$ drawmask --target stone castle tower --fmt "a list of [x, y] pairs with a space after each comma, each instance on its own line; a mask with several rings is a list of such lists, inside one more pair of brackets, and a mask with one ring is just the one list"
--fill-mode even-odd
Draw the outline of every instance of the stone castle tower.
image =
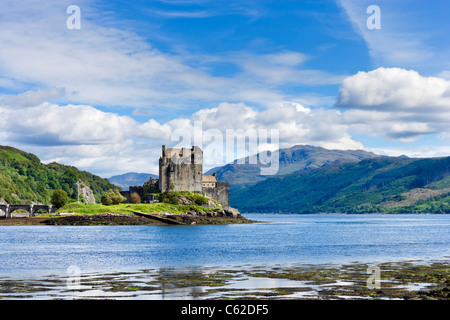
[[203, 152], [199, 147], [195, 146], [191, 148], [166, 148], [163, 144], [162, 149], [162, 154], [159, 160], [159, 188], [161, 192], [172, 191], [196, 191], [200, 192], [206, 196], [215, 200], [225, 208], [229, 208], [229, 183], [225, 182], [218, 182], [216, 174], [208, 175], [203, 175]]
[[162, 147], [162, 154], [159, 160], [159, 188], [161, 192], [172, 191], [202, 191], [202, 172], [203, 152], [198, 146], [193, 146], [191, 149], [187, 148], [166, 148], [164, 144]]
[[195, 146], [191, 148], [166, 148], [163, 144], [162, 149], [162, 154], [159, 160], [159, 179], [153, 179], [150, 175], [150, 179], [144, 183], [144, 186], [130, 186], [128, 191], [121, 191], [121, 193], [130, 203], [131, 193], [138, 193], [142, 201], [149, 201], [154, 200], [155, 196], [147, 193], [150, 190], [156, 193], [160, 192], [175, 191], [196, 191], [218, 202], [224, 208], [229, 208], [229, 182], [219, 182], [217, 178], [216, 174], [210, 175], [203, 174], [203, 152], [199, 147]]

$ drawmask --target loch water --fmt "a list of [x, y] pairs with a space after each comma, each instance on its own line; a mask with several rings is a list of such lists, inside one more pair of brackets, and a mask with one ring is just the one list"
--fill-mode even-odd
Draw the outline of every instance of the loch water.
[[412, 260], [437, 260], [450, 258], [450, 215], [324, 215], [246, 214], [245, 217], [260, 222], [251, 224], [171, 226], [0, 226], [0, 276], [30, 276], [66, 273], [69, 267], [74, 266], [85, 272], [122, 272], [162, 267], [228, 266], [301, 263], [312, 264], [336, 264], [354, 262], [366, 262], [370, 263]]

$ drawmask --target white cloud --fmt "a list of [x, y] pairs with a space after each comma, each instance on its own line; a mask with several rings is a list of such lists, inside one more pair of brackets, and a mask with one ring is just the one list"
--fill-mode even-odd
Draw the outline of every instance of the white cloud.
[[396, 68], [381, 68], [368, 72], [360, 72], [344, 80], [339, 90], [339, 96], [336, 106], [347, 111], [343, 113], [343, 121], [351, 126], [353, 130], [367, 134], [386, 137], [392, 139], [403, 141], [410, 141], [424, 134], [438, 133], [450, 131], [448, 124], [450, 120], [450, 81], [435, 77], [424, 77], [415, 71]]
[[61, 106], [48, 103], [43, 103], [37, 106], [27, 108], [25, 112], [21, 109], [4, 107], [1, 110], [4, 121], [2, 128], [0, 129], [9, 135], [11, 141], [15, 141], [32, 144], [51, 145], [96, 145], [105, 143], [113, 143], [122, 140], [136, 124], [134, 120], [125, 116], [121, 116], [111, 113], [105, 113], [90, 106], [76, 105]]
[[406, 111], [410, 110], [428, 112], [430, 109], [442, 111], [448, 110], [450, 103], [450, 81], [436, 77], [424, 77], [414, 70], [407, 70], [399, 68], [379, 68], [369, 72], [359, 72], [355, 75], [348, 77], [343, 81], [339, 90], [338, 107], [354, 109], [375, 110], [385, 109], [398, 111], [401, 110]]
[[[147, 172], [156, 172], [161, 145], [175, 146], [178, 142], [176, 134], [182, 133], [188, 136], [187, 146], [194, 141], [198, 122], [201, 126], [200, 136], [203, 149], [208, 146], [210, 134], [218, 133], [224, 146], [228, 141], [226, 139], [228, 130], [237, 137], [272, 129], [279, 130], [279, 147], [289, 147], [295, 144], [312, 144], [328, 147], [346, 149], [356, 149], [363, 148], [362, 144], [352, 139], [346, 132], [347, 126], [340, 122], [340, 114], [337, 110], [310, 109], [297, 103], [285, 103], [273, 108], [261, 111], [241, 103], [221, 103], [216, 108], [202, 109], [189, 116], [176, 118], [163, 123], [153, 119], [141, 123], [127, 116], [121, 116], [113, 113], [101, 111], [89, 105], [61, 105], [46, 102], [33, 106], [27, 106], [26, 111], [11, 104], [0, 107], [0, 130], [1, 144], [11, 145], [36, 154], [45, 162], [55, 161], [75, 166], [107, 177], [115, 174], [132, 171]], [[207, 159], [209, 167], [224, 164], [235, 159], [234, 154], [225, 156], [219, 152], [216, 159]], [[18, 95], [16, 99], [10, 95], [10, 102], [22, 103], [21, 97], [35, 94], [31, 92]], [[260, 146], [273, 148], [276, 141], [261, 141]]]
[[353, 149], [364, 148], [361, 143], [352, 139], [347, 133], [347, 125], [340, 120], [341, 114], [338, 110], [311, 109], [303, 106], [297, 103], [286, 102], [280, 105], [261, 111], [256, 110], [241, 103], [237, 104], [225, 103], [221, 103], [218, 107], [209, 109], [204, 109], [197, 112], [192, 116], [189, 125], [193, 127], [193, 122], [197, 121], [201, 121], [204, 130], [213, 129], [218, 129], [224, 133], [226, 129], [244, 130], [274, 129], [279, 130], [280, 146], [285, 147], [291, 146], [295, 144], [313, 144], [323, 146], [331, 146], [342, 149]]

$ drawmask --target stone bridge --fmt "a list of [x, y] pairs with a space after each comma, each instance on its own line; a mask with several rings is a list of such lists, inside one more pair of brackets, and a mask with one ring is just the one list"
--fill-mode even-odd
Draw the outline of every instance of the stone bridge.
[[29, 212], [29, 217], [33, 217], [34, 216], [39, 215], [38, 210], [43, 210], [47, 213], [51, 213], [56, 212], [57, 208], [51, 205], [47, 205], [29, 204], [31, 205], [23, 204], [0, 204], [0, 217], [12, 218], [12, 213], [16, 210], [22, 209]]

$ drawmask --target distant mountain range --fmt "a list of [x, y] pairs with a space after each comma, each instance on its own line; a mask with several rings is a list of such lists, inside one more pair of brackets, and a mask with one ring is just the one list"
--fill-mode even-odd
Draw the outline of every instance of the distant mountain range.
[[150, 176], [151, 175], [154, 179], [158, 179], [158, 175], [147, 173], [141, 173], [129, 172], [131, 173], [127, 173], [110, 177], [108, 180], [115, 185], [119, 186], [123, 190], [128, 190], [130, 186], [141, 186], [143, 185], [145, 181], [149, 180]]
[[[361, 150], [330, 150], [319, 147], [304, 145], [299, 145], [292, 147], [279, 150], [279, 169], [276, 176], [284, 176], [296, 172], [306, 171], [323, 167], [336, 161], [346, 161], [355, 162], [366, 159], [380, 157], [379, 155]], [[250, 164], [249, 157], [248, 158], [237, 160], [224, 166], [214, 168], [208, 171], [207, 174], [217, 173], [218, 180], [229, 182], [233, 188], [244, 188], [273, 177], [274, 176], [264, 176], [260, 174], [260, 169], [265, 166], [254, 160], [259, 164]], [[256, 155], [251, 157], [259, 159], [260, 155]]]
[[230, 205], [237, 208], [242, 212], [343, 213], [368, 213], [372, 212], [389, 213], [450, 213], [450, 157], [415, 159], [404, 156], [396, 157], [386, 157], [363, 151], [330, 150], [311, 146], [296, 146], [279, 150], [280, 169], [277, 175], [269, 176], [259, 176], [259, 166], [255, 165], [231, 163], [216, 169], [219, 180], [230, 181]]

